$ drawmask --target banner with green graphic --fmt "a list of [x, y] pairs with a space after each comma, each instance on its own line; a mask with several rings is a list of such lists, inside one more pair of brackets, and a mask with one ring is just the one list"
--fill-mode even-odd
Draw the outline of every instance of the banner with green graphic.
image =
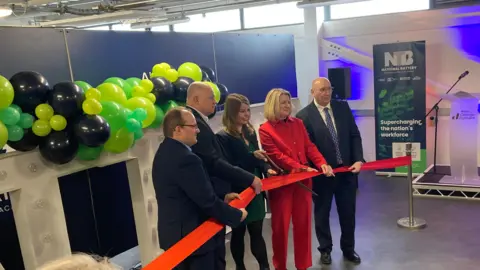
[[[374, 68], [375, 117], [376, 139], [376, 160], [405, 156], [406, 142], [412, 142], [413, 173], [422, 173], [426, 168], [426, 128], [424, 119], [426, 107], [426, 74], [425, 41], [375, 45], [373, 48]], [[406, 167], [400, 167], [395, 169], [385, 171], [404, 173], [408, 172]]]

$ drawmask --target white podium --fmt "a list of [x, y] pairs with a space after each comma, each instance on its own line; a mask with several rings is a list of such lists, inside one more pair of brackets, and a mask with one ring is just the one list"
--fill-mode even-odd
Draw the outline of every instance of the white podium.
[[469, 93], [460, 91], [454, 94], [444, 95], [441, 97], [451, 102], [450, 125], [450, 163], [451, 175], [443, 177], [440, 181], [442, 183], [469, 184], [480, 185], [480, 180], [478, 172], [477, 159], [478, 145], [477, 147], [478, 127], [478, 105], [480, 93]]

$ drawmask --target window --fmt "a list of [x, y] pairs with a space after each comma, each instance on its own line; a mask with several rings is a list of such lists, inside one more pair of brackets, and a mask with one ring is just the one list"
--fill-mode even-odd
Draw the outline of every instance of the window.
[[159, 26], [151, 27], [151, 31], [154, 32], [169, 32], [170, 30], [170, 29], [169, 25], [162, 25], [164, 26]]
[[303, 9], [297, 8], [296, 2], [286, 2], [288, 3], [274, 4], [261, 6], [248, 8], [244, 8], [244, 22], [245, 28], [257, 28], [274, 26], [294, 24], [299, 24], [304, 23], [304, 18]]
[[191, 20], [189, 22], [180, 24], [176, 24], [173, 26], [175, 32], [187, 32], [208, 33], [226, 31], [236, 30], [241, 29], [240, 10], [236, 9], [237, 10], [230, 10], [217, 12], [213, 12], [204, 14], [200, 14], [188, 16]]
[[385, 14], [392, 13], [412, 11], [423, 10], [429, 9], [430, 4], [430, 0], [369, 0], [371, 1], [358, 2], [342, 4], [331, 5], [331, 19], [339, 19], [366, 16]]
[[132, 29], [130, 28], [130, 24], [114, 24], [116, 25], [112, 25], [112, 30], [115, 31], [145, 31], [145, 29]]

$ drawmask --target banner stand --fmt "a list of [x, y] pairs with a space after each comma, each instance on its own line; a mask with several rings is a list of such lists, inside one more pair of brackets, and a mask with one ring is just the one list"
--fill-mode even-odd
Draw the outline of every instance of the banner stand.
[[[412, 172], [419, 176], [426, 170], [426, 127], [425, 123], [426, 93], [426, 41], [414, 41], [387, 44], [378, 44], [373, 46], [373, 66], [375, 110], [376, 156], [375, 160], [380, 160], [398, 157], [406, 155], [406, 144], [411, 142]], [[398, 168], [380, 170], [376, 175], [393, 176], [407, 176], [407, 166], [397, 167]]]
[[[414, 217], [413, 194], [413, 189], [412, 184], [413, 186], [412, 167], [412, 162], [408, 166], [407, 179], [409, 186], [409, 216], [402, 218], [397, 221], [398, 226], [403, 228], [414, 229], [421, 229], [425, 228], [427, 224], [424, 219]], [[406, 143], [406, 155], [411, 158], [412, 147], [412, 143]]]

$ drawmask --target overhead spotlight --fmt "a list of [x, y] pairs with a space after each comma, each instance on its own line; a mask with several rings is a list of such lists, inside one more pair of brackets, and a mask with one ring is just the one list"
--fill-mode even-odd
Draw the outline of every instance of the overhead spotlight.
[[0, 18], [6, 17], [10, 16], [13, 12], [11, 8], [9, 7], [4, 6], [0, 6]]

